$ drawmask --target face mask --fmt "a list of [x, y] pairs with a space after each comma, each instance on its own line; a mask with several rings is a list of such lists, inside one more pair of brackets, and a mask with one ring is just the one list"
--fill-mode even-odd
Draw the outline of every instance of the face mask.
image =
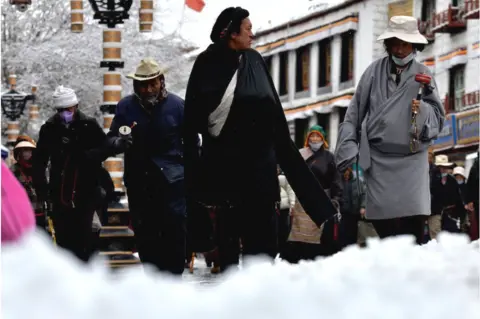
[[448, 175], [448, 173], [441, 173], [442, 178], [443, 177], [447, 177]]
[[314, 143], [313, 142], [309, 142], [309, 146], [312, 150], [313, 151], [315, 152], [319, 150], [323, 145], [324, 144], [323, 141], [322, 142], [318, 142]]
[[464, 184], [464, 181], [462, 180], [457, 180], [457, 183], [461, 185], [462, 184]]
[[30, 150], [23, 150], [21, 154], [21, 158], [25, 161], [29, 161], [31, 159], [32, 155], [32, 151]]
[[409, 55], [402, 59], [398, 58], [393, 55], [392, 54], [392, 59], [394, 63], [398, 66], [404, 66], [414, 59], [416, 55], [416, 53], [417, 52], [413, 51]]
[[68, 123], [72, 122], [74, 114], [74, 112], [70, 111], [64, 111], [60, 113], [60, 115], [64, 121], [64, 122], [68, 124]]

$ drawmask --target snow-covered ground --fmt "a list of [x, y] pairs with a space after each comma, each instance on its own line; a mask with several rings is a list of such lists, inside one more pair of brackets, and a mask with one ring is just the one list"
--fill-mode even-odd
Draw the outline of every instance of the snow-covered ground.
[[382, 241], [370, 240], [368, 249], [350, 248], [330, 258], [293, 266], [282, 262], [270, 263], [259, 261], [245, 266], [243, 270], [222, 278], [221, 284], [204, 286], [184, 280], [177, 281], [154, 274], [150, 270], [132, 269], [116, 276], [108, 273], [99, 259], [88, 267], [82, 266], [65, 253], [57, 251], [44, 239], [35, 234], [27, 237], [19, 246], [2, 247], [2, 318], [14, 319], [35, 318], [63, 319], [128, 318], [210, 319], [219, 318], [239, 319], [270, 318], [281, 319], [285, 318], [380, 319], [427, 319], [480, 319], [479, 287], [480, 252], [478, 242], [471, 244], [464, 237], [442, 234], [439, 240], [420, 247], [413, 245], [413, 238], [405, 237]]

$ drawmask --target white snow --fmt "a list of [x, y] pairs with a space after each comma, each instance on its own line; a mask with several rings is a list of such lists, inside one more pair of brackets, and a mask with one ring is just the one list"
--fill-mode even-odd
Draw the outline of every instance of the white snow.
[[264, 261], [248, 263], [244, 269], [228, 276], [218, 285], [207, 286], [161, 277], [146, 268], [145, 272], [138, 267], [115, 276], [108, 273], [101, 261], [97, 260], [87, 267], [80, 264], [64, 253], [55, 250], [47, 240], [35, 234], [27, 236], [19, 245], [2, 247], [2, 318], [50, 318], [83, 318], [116, 318], [188, 318], [205, 319], [224, 318], [235, 319], [276, 318], [321, 318], [344, 319], [351, 318], [386, 319], [409, 318], [462, 319], [479, 318], [479, 275], [480, 257], [478, 241], [470, 245], [465, 237], [441, 234], [439, 243], [433, 242], [420, 247], [414, 245], [412, 237], [402, 237], [383, 241], [371, 240], [367, 249], [352, 247], [332, 257], [294, 266], [279, 261], [273, 265]]

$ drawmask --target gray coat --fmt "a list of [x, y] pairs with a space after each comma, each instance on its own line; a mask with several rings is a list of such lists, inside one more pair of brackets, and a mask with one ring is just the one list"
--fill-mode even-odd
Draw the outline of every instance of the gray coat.
[[411, 134], [414, 129], [411, 119], [411, 105], [417, 94], [420, 84], [415, 81], [415, 74], [422, 73], [431, 74], [427, 67], [414, 60], [401, 74], [401, 80], [397, 87], [391, 73], [391, 63], [389, 57], [384, 57], [372, 63], [362, 75], [351, 103], [347, 111], [344, 122], [340, 126], [335, 156], [337, 165], [341, 171], [353, 163], [358, 153], [360, 166], [364, 169], [367, 186], [367, 196], [366, 213], [368, 219], [385, 219], [418, 215], [430, 215], [429, 167], [427, 150], [431, 141], [442, 131], [445, 114], [434, 79], [432, 81], [433, 91], [425, 93], [422, 98], [419, 113], [416, 120], [417, 131], [419, 135], [419, 145], [413, 153], [410, 148]]

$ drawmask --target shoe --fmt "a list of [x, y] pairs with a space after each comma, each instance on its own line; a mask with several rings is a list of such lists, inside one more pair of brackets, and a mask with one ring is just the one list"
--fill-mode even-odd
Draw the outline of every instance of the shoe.
[[220, 273], [220, 267], [218, 266], [214, 266], [215, 267], [212, 267], [210, 272], [212, 273], [210, 274], [216, 274]]

